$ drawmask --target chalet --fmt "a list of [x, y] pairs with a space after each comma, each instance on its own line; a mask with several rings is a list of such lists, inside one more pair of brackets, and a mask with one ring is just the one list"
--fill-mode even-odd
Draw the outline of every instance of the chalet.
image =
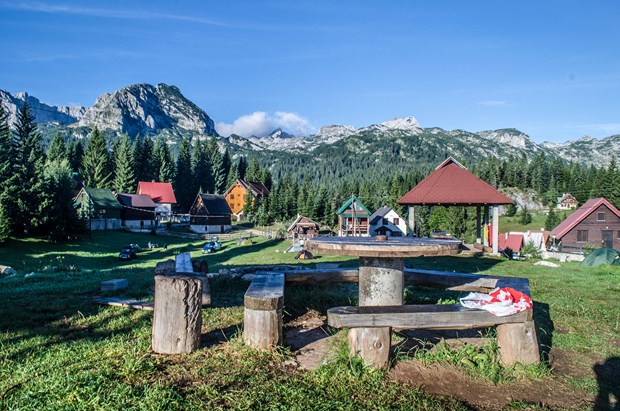
[[245, 206], [248, 193], [255, 199], [261, 196], [269, 196], [269, 190], [260, 182], [250, 182], [242, 179], [238, 179], [224, 192], [224, 196], [233, 214], [239, 219], [243, 219], [243, 210]]
[[557, 209], [565, 210], [569, 210], [576, 209], [578, 205], [578, 202], [576, 198], [569, 193], [564, 193], [563, 196], [557, 198]]
[[300, 240], [304, 240], [308, 238], [313, 238], [319, 236], [319, 224], [308, 218], [300, 215], [299, 214], [297, 218], [288, 229], [288, 235], [293, 241]]
[[551, 231], [552, 243], [552, 247], [563, 252], [582, 252], [584, 248], [600, 247], [602, 246], [612, 248], [620, 246], [620, 211], [604, 198], [598, 198], [594, 199], [590, 199], [574, 212], [566, 219]]
[[122, 207], [110, 189], [83, 187], [78, 193], [74, 199], [74, 204], [80, 217], [88, 222], [88, 227], [92, 230], [116, 230], [121, 228], [121, 211]]
[[224, 196], [212, 194], [198, 194], [190, 210], [190, 229], [195, 232], [200, 233], [226, 233], [232, 231], [231, 214], [231, 210], [226, 201]]
[[369, 220], [371, 213], [361, 201], [354, 195], [337, 211], [338, 218], [339, 236], [369, 236]]
[[156, 206], [155, 208], [159, 221], [166, 220], [172, 216], [172, 206], [177, 203], [175, 195], [171, 183], [167, 182], [144, 182], [142, 181], [138, 183], [137, 194], [144, 194], [150, 197]]
[[122, 206], [121, 215], [122, 223], [125, 228], [153, 228], [157, 226], [156, 210], [156, 205], [148, 195], [144, 194], [135, 194], [117, 193], [116, 197]]
[[499, 234], [498, 239], [498, 246], [499, 252], [504, 253], [509, 248], [512, 252], [512, 256], [517, 259], [520, 256], [521, 250], [525, 245], [524, 240], [524, 235], [521, 233], [510, 233], [508, 234]]
[[370, 236], [383, 235], [397, 237], [406, 236], [406, 221], [391, 208], [385, 206], [380, 208], [370, 216], [369, 222], [370, 226]]

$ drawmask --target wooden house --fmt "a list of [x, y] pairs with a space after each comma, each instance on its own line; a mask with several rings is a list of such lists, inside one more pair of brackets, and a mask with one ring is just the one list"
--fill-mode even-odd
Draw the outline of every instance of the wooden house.
[[245, 206], [248, 193], [255, 199], [261, 196], [269, 196], [269, 190], [260, 182], [250, 182], [242, 179], [238, 179], [224, 192], [224, 196], [233, 214], [239, 219], [243, 219], [243, 210]]
[[397, 237], [406, 236], [406, 221], [391, 208], [386, 206], [380, 208], [370, 216], [369, 222], [370, 236], [383, 235]]
[[369, 236], [369, 219], [371, 215], [370, 211], [367, 208], [354, 194], [337, 212], [338, 218], [339, 236]]
[[557, 198], [557, 209], [565, 210], [569, 210], [576, 209], [578, 206], [578, 202], [576, 198], [569, 193], [564, 193], [563, 196]]
[[156, 216], [156, 205], [148, 195], [144, 194], [135, 194], [117, 193], [116, 196], [122, 207], [121, 216], [122, 223], [125, 228], [153, 228], [157, 226], [158, 222]]
[[289, 226], [288, 231], [288, 237], [294, 241], [299, 240], [304, 240], [308, 238], [313, 238], [319, 236], [319, 224], [308, 218], [300, 215], [298, 215], [297, 219]]
[[620, 245], [620, 211], [604, 198], [597, 198], [589, 200], [576, 210], [566, 219], [551, 231], [551, 240], [553, 248], [563, 252], [582, 252], [584, 248], [601, 247], [618, 248]]
[[190, 210], [190, 229], [197, 233], [226, 233], [232, 230], [231, 216], [232, 212], [224, 196], [212, 194], [198, 194]]
[[156, 206], [155, 209], [159, 221], [171, 219], [172, 213], [172, 207], [177, 203], [172, 184], [168, 182], [144, 182], [142, 181], [138, 183], [137, 194], [144, 194], [150, 197]]
[[112, 191], [108, 189], [83, 187], [78, 193], [74, 199], [74, 204], [80, 217], [86, 221], [88, 227], [92, 230], [116, 230], [121, 228], [121, 214], [122, 206], [114, 195]]

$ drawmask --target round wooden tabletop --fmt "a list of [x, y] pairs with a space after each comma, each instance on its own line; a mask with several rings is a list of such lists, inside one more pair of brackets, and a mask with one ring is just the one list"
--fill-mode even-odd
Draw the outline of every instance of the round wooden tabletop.
[[435, 239], [430, 238], [388, 237], [387, 240], [379, 240], [374, 237], [334, 237], [323, 237], [310, 239], [306, 240], [304, 247], [314, 254], [329, 254], [368, 257], [400, 258], [426, 256], [441, 256], [458, 254], [461, 242], [457, 240]]

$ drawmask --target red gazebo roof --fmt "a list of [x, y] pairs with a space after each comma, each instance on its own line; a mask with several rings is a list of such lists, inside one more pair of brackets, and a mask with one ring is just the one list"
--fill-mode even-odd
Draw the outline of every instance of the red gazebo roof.
[[429, 175], [411, 190], [398, 200], [398, 204], [405, 205], [460, 205], [464, 206], [481, 205], [491, 205], [512, 204], [512, 200], [473, 174], [457, 161], [450, 156]]

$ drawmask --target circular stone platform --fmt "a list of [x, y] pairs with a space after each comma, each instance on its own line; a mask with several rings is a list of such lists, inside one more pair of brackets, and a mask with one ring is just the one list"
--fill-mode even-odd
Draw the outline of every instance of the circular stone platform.
[[364, 257], [387, 258], [400, 258], [426, 256], [436, 256], [453, 255], [458, 253], [462, 241], [441, 239], [398, 237], [390, 237], [386, 240], [378, 240], [374, 237], [320, 237], [306, 240], [304, 246], [311, 252], [317, 254], [331, 254]]

